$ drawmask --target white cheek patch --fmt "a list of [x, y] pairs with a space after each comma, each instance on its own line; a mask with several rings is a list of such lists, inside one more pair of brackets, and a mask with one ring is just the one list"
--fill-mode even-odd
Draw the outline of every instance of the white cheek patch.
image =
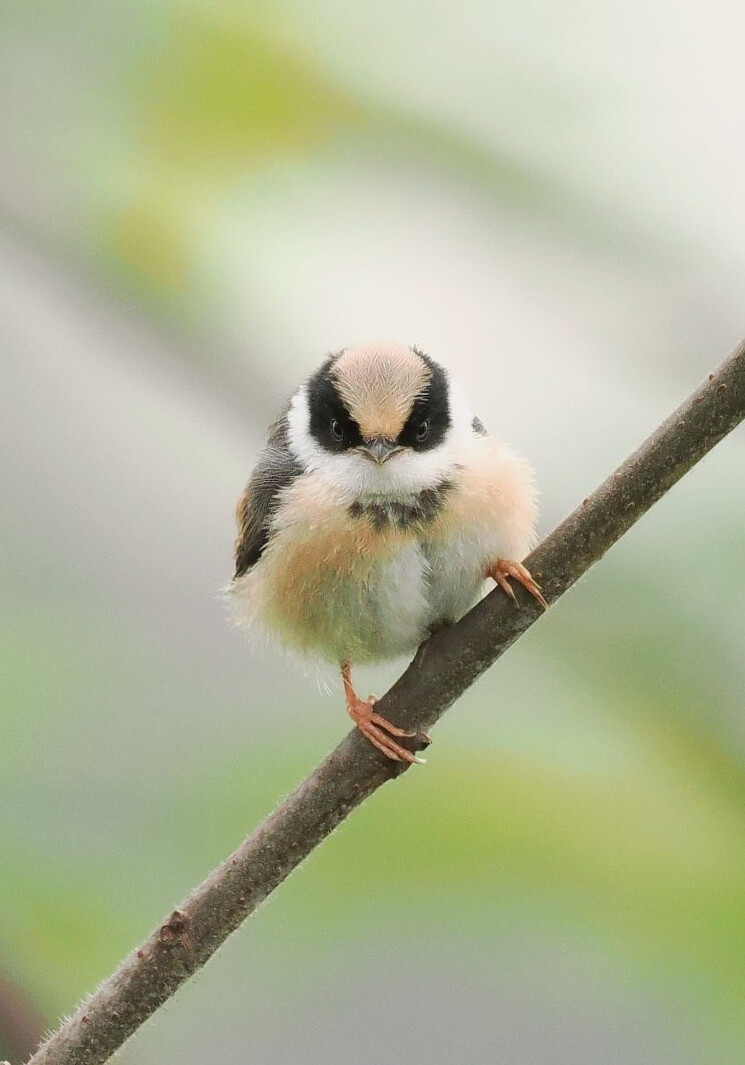
[[449, 374], [449, 404], [451, 420], [451, 425], [446, 438], [452, 446], [459, 447], [467, 445], [473, 438], [473, 412], [459, 384]]
[[288, 439], [291, 451], [306, 469], [316, 469], [318, 464], [317, 459], [323, 455], [322, 450], [313, 439], [310, 433], [310, 414], [308, 405], [306, 385], [303, 385], [292, 397], [287, 415], [288, 433]]

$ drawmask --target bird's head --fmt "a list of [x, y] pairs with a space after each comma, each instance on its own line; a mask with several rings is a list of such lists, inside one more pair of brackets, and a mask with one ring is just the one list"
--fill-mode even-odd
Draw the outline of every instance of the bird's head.
[[380, 343], [346, 350], [328, 358], [319, 369], [294, 395], [288, 416], [289, 440], [293, 452], [306, 469], [320, 469], [343, 492], [353, 495], [406, 496], [437, 484], [452, 468], [455, 443], [461, 434], [471, 432], [472, 417], [444, 369], [417, 348]]

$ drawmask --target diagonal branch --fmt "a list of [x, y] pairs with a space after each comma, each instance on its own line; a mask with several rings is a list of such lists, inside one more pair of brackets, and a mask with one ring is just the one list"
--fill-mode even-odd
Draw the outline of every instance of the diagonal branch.
[[[39, 1049], [28, 1065], [100, 1065], [217, 950], [225, 939], [356, 806], [399, 771], [353, 730], [325, 760], [119, 968]], [[665, 423], [532, 553], [526, 563], [540, 581], [547, 600], [553, 603], [639, 519], [672, 485], [745, 417], [745, 347], [744, 343]], [[529, 595], [517, 587], [520, 611], [499, 591], [493, 592], [455, 625], [435, 635], [421, 647], [410, 666], [378, 705], [390, 721], [416, 730], [431, 727], [452, 704], [541, 614]]]

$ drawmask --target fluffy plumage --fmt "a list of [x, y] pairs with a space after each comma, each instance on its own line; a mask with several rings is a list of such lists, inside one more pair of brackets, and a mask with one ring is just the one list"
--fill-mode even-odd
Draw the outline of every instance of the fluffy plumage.
[[486, 576], [498, 559], [521, 560], [533, 544], [537, 498], [531, 468], [508, 447], [488, 435], [444, 370], [420, 351], [387, 343], [346, 350], [330, 358], [294, 393], [287, 410], [274, 426], [239, 504], [236, 571], [231, 590], [238, 621], [250, 627], [263, 626], [290, 647], [343, 664], [379, 660], [413, 651], [435, 629], [458, 620], [481, 594]]

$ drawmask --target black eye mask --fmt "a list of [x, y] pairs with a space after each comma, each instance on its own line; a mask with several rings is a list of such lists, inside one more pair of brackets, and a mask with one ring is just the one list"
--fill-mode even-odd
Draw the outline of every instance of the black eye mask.
[[430, 378], [425, 388], [415, 401], [410, 414], [398, 438], [397, 442], [416, 451], [428, 451], [441, 443], [451, 423], [448, 395], [448, 385], [446, 373], [441, 367], [418, 349], [414, 349], [416, 353], [425, 363], [430, 373]]
[[331, 372], [335, 357], [328, 359], [316, 374], [308, 382], [307, 393], [310, 416], [310, 432], [315, 441], [328, 452], [342, 452], [363, 443], [358, 423], [350, 415], [339, 396]]

